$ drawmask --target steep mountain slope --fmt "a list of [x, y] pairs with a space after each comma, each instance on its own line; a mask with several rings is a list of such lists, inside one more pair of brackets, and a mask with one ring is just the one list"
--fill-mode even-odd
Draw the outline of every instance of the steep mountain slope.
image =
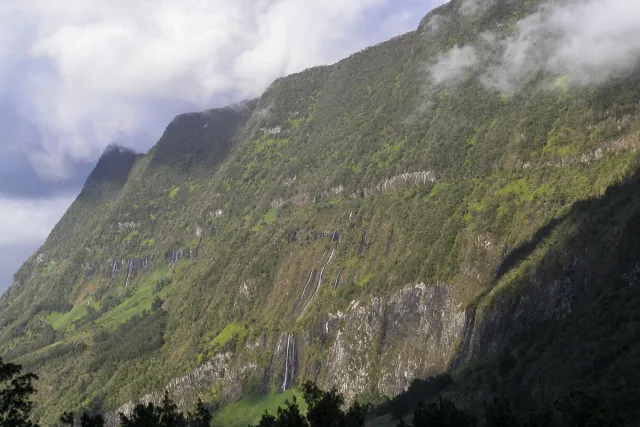
[[[269, 394], [282, 392], [309, 378], [325, 387], [336, 386], [350, 399], [359, 396], [373, 401], [399, 393], [416, 377], [452, 370], [460, 380], [454, 392], [473, 403], [482, 394], [514, 392], [525, 402], [529, 392], [545, 400], [575, 385], [594, 383], [579, 370], [558, 379], [578, 359], [607, 387], [610, 378], [634, 364], [634, 331], [622, 332], [620, 325], [634, 323], [638, 250], [633, 241], [637, 204], [637, 148], [640, 143], [640, 71], [637, 67], [603, 81], [586, 83], [561, 70], [524, 66], [506, 80], [516, 85], [496, 84], [496, 78], [514, 39], [542, 2], [497, 0], [469, 9], [470, 2], [453, 0], [425, 17], [417, 30], [361, 52], [334, 65], [315, 68], [276, 81], [259, 99], [225, 108], [178, 116], [154, 148], [143, 157], [118, 148], [107, 150], [80, 195], [41, 248], [16, 274], [14, 286], [0, 300], [0, 355], [40, 373], [38, 415], [46, 426], [62, 411], [84, 405], [113, 410], [142, 396], [155, 400], [166, 386], [184, 406], [200, 395], [210, 402], [225, 402], [245, 392]], [[614, 338], [607, 355], [594, 350], [595, 337], [571, 338], [581, 327]], [[508, 353], [519, 359], [518, 367], [502, 378], [493, 376], [494, 358]], [[543, 38], [539, 54], [546, 52]]]

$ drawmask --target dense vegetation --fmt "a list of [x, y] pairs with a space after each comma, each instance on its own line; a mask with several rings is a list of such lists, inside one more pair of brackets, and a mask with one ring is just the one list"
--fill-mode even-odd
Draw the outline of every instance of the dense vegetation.
[[[494, 400], [485, 404], [482, 425], [487, 427], [558, 426], [595, 427], [622, 426], [623, 422], [604, 405], [600, 399], [583, 391], [575, 391], [547, 408], [535, 408], [525, 420], [518, 419], [507, 401]], [[277, 409], [276, 416], [266, 412], [255, 427], [364, 427], [370, 407], [355, 402], [346, 408], [344, 398], [335, 388], [329, 391], [322, 391], [314, 383], [306, 382], [302, 387], [306, 410], [301, 410], [295, 397]], [[471, 414], [458, 408], [453, 402], [441, 397], [427, 404], [422, 401], [415, 405], [412, 422], [408, 425], [398, 414], [399, 409], [401, 414], [413, 400], [433, 397], [451, 382], [450, 378], [439, 376], [422, 381], [417, 379], [411, 388], [391, 401], [394, 419], [399, 419], [396, 427], [475, 427], [479, 421]], [[33, 373], [21, 374], [22, 366], [2, 362], [0, 358], [0, 426], [25, 427], [39, 427], [28, 419], [31, 408], [30, 395], [36, 392], [31, 382], [38, 377]], [[119, 413], [119, 426], [124, 427], [210, 427], [212, 416], [200, 399], [197, 404], [196, 411], [186, 415], [179, 410], [166, 391], [160, 405], [138, 403], [129, 414]], [[66, 412], [60, 416], [61, 426], [105, 427], [106, 422], [103, 414], [84, 412], [78, 417], [72, 412]]]
[[[39, 374], [33, 417], [43, 425], [53, 425], [65, 411], [115, 413], [122, 405], [147, 395], [157, 409], [168, 386], [184, 412], [199, 398], [220, 409], [289, 392], [309, 379], [328, 389], [337, 386], [347, 399], [383, 405], [391, 411], [407, 413], [433, 389], [446, 400], [426, 412], [446, 410], [449, 401], [479, 417], [485, 401], [508, 401], [520, 420], [533, 406], [550, 407], [579, 388], [600, 394], [602, 403], [631, 423], [640, 421], [640, 414], [633, 402], [638, 393], [640, 270], [640, 248], [633, 237], [640, 232], [640, 192], [637, 149], [640, 145], [640, 69], [597, 85], [565, 85], [567, 76], [533, 70], [510, 94], [484, 84], [485, 71], [500, 60], [505, 45], [487, 42], [488, 31], [500, 42], [516, 34], [519, 22], [541, 6], [540, 0], [490, 2], [473, 16], [462, 13], [463, 1], [453, 0], [425, 17], [418, 30], [358, 53], [334, 65], [316, 68], [277, 80], [259, 99], [228, 107], [176, 117], [151, 152], [140, 156], [114, 146], [107, 150], [79, 196], [39, 251], [16, 272], [14, 284], [0, 299], [0, 356]], [[479, 62], [455, 81], [437, 82], [429, 70], [455, 46], [474, 46]], [[386, 402], [417, 378], [444, 373], [448, 375], [424, 386], [416, 398]]]

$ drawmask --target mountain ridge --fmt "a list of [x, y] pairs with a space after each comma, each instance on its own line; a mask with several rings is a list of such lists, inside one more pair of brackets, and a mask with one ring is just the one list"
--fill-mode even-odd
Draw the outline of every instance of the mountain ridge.
[[[460, 1], [453, 0], [425, 17], [416, 30], [358, 53], [332, 66], [317, 67], [275, 81], [260, 98], [239, 105], [176, 116], [153, 149], [144, 155], [125, 154], [115, 174], [116, 184], [86, 200], [79, 197], [41, 248], [16, 274], [16, 285], [0, 299], [0, 339], [2, 355], [40, 373], [42, 389], [57, 391], [40, 397], [37, 415], [50, 424], [59, 412], [82, 406], [112, 411], [143, 396], [153, 401], [167, 385], [180, 405], [187, 406], [197, 397], [223, 405], [247, 392], [272, 397], [310, 378], [326, 388], [335, 386], [349, 398], [379, 402], [404, 390], [413, 379], [450, 371], [458, 383], [449, 391], [472, 406], [481, 394], [500, 394], [508, 384], [523, 406], [528, 392], [549, 398], [567, 387], [533, 362], [535, 354], [516, 340], [545, 324], [576, 325], [564, 320], [582, 317], [580, 307], [591, 307], [600, 293], [621, 292], [602, 277], [632, 282], [634, 256], [612, 259], [601, 274], [591, 268], [602, 249], [584, 236], [600, 235], [622, 254], [637, 252], [623, 238], [633, 216], [611, 208], [620, 205], [633, 213], [640, 128], [638, 120], [638, 71], [600, 85], [565, 87], [556, 85], [559, 76], [534, 72], [516, 93], [506, 94], [485, 84], [485, 65], [462, 61], [462, 73], [450, 63], [468, 44], [498, 63], [502, 52], [488, 49], [483, 32], [503, 28], [494, 36], [508, 38], [521, 19], [539, 8], [542, 2], [499, 1], [468, 16]], [[496, 375], [493, 367], [504, 352], [526, 356], [506, 378]], [[544, 388], [534, 383], [529, 392], [515, 380], [528, 367], [545, 379]], [[543, 354], [551, 345], [544, 332], [528, 341]], [[590, 214], [617, 220], [599, 230]], [[444, 66], [455, 79], [438, 81], [435, 67]], [[622, 293], [632, 302], [636, 297], [631, 287]], [[608, 310], [598, 315], [606, 331]]]

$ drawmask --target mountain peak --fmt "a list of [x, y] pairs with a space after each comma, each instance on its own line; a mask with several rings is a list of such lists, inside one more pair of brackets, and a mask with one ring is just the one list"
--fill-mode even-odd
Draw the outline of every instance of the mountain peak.
[[126, 181], [131, 170], [140, 156], [142, 155], [129, 148], [115, 144], [111, 144], [106, 147], [93, 170], [89, 176], [83, 189], [82, 193], [92, 192], [98, 186], [102, 186], [106, 184], [114, 184], [118, 187], [122, 186]]

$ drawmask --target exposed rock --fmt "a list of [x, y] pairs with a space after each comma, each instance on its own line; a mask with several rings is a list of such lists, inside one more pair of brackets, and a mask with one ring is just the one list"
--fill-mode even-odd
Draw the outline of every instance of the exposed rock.
[[191, 254], [189, 249], [171, 249], [166, 252], [165, 253], [165, 261], [169, 263], [173, 264], [177, 263], [180, 259], [185, 258], [190, 258]]
[[[343, 316], [345, 325], [337, 333], [326, 360], [324, 386], [329, 388], [335, 386], [350, 400], [374, 387], [376, 391], [384, 395], [393, 396], [406, 389], [413, 379], [446, 370], [449, 360], [453, 356], [464, 325], [464, 311], [456, 308], [448, 285], [428, 286], [422, 284], [403, 289], [388, 299], [374, 298], [367, 302], [354, 301]], [[374, 364], [381, 367], [379, 378], [371, 377]]]
[[100, 263], [97, 261], [92, 261], [87, 263], [83, 266], [87, 277], [90, 277], [94, 275], [99, 272], [100, 267]]
[[130, 279], [136, 277], [139, 273], [139, 272], [147, 267], [149, 262], [149, 257], [142, 258], [133, 258], [127, 260], [127, 276], [125, 284], [125, 288], [127, 286]]

